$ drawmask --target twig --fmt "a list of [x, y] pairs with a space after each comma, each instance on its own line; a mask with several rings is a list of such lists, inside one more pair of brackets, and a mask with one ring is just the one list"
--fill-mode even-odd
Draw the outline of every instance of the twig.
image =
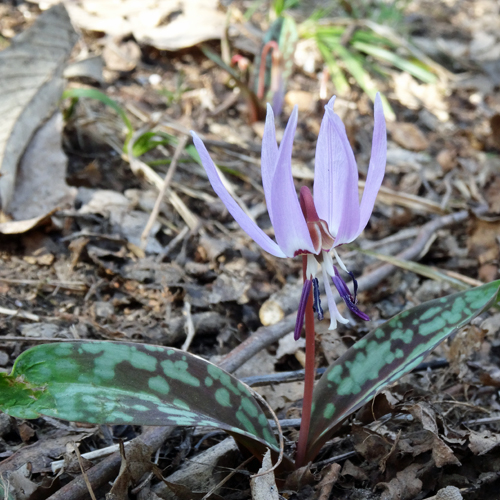
[[186, 331], [186, 339], [181, 348], [182, 350], [187, 351], [189, 348], [191, 343], [194, 338], [195, 334], [195, 329], [192, 318], [191, 311], [191, 305], [189, 301], [185, 300], [184, 302], [183, 313], [186, 319], [185, 327]]
[[93, 500], [97, 500], [94, 493], [92, 486], [88, 478], [85, 470], [83, 461], [77, 446], [76, 443], [72, 443], [79, 463], [80, 467], [88, 492]]
[[165, 177], [154, 206], [147, 223], [141, 236], [141, 244], [143, 249], [146, 247], [147, 239], [154, 223], [159, 213], [163, 199], [177, 167], [178, 160], [186, 145], [188, 137], [184, 136], [179, 141], [170, 165]]
[[27, 312], [19, 310], [12, 309], [8, 309], [3, 307], [0, 307], [0, 314], [15, 317], [32, 320], [37, 322], [40, 321], [40, 317], [34, 314]]
[[[293, 313], [288, 315], [277, 324], [265, 327], [261, 327], [253, 334], [221, 360], [219, 366], [227, 371], [232, 372], [236, 370], [258, 352], [281, 338], [292, 330], [297, 316]], [[438, 229], [464, 221], [470, 216], [466, 209], [452, 214], [437, 218], [423, 225], [413, 243], [405, 250], [396, 256], [401, 259], [412, 260], [419, 256]], [[361, 276], [358, 281], [359, 291], [366, 291], [373, 288], [393, 273], [395, 266], [389, 264], [385, 264], [371, 272]], [[297, 308], [299, 300], [297, 295]]]
[[[104, 448], [81, 454], [81, 457], [87, 460], [90, 460], [104, 457], [109, 455], [114, 452], [119, 450], [119, 444], [115, 444]], [[59, 470], [64, 466], [65, 460], [52, 461], [51, 466], [52, 472], [56, 473]], [[131, 441], [124, 443], [125, 447], [129, 445]]]
[[[282, 383], [289, 383], [304, 380], [305, 369], [292, 371], [275, 373], [270, 374], [245, 377], [239, 380], [252, 387], [256, 387]], [[430, 361], [421, 363], [412, 370], [412, 373], [424, 371], [428, 369], [433, 369], [447, 367], [450, 363], [444, 358], [438, 358]], [[326, 368], [316, 368], [316, 378], [320, 378], [326, 370]]]
[[[133, 143], [150, 128], [146, 126], [134, 133], [128, 144], [128, 156], [124, 156], [124, 159], [129, 162], [131, 169], [136, 176], [143, 177], [149, 182], [154, 185], [160, 190], [163, 188], [164, 181], [152, 168], [133, 155]], [[191, 230], [195, 230], [199, 224], [199, 220], [184, 203], [178, 195], [172, 190], [168, 189], [167, 192], [169, 201], [190, 228]]]
[[209, 499], [211, 495], [226, 483], [231, 477], [237, 473], [245, 466], [255, 458], [252, 456], [248, 458], [226, 476], [216, 485], [207, 492], [207, 494], [203, 496], [204, 497], [200, 500], [205, 500]]

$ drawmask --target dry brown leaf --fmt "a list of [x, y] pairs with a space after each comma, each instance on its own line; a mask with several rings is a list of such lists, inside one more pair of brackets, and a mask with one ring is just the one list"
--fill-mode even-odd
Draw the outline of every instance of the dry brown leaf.
[[35, 217], [31, 219], [18, 221], [9, 221], [0, 223], [0, 234], [8, 235], [17, 234], [21, 234], [26, 232], [37, 227], [51, 224], [51, 215], [57, 210], [54, 210], [49, 213], [39, 217]]
[[127, 41], [128, 42], [117, 43], [111, 38], [104, 48], [102, 55], [107, 68], [112, 71], [126, 72], [131, 71], [136, 67], [141, 57], [141, 51], [137, 43], [131, 40]]
[[494, 448], [500, 444], [500, 434], [496, 434], [490, 431], [485, 430], [477, 432], [473, 431], [470, 431], [469, 438], [469, 447], [474, 454], [479, 455], [483, 455], [487, 453]]
[[303, 486], [311, 484], [314, 482], [314, 476], [311, 472], [309, 465], [307, 465], [295, 470], [289, 474], [287, 476], [284, 487], [284, 490], [299, 491]]
[[381, 500], [413, 500], [420, 492], [423, 485], [422, 481], [417, 477], [419, 473], [424, 467], [420, 464], [412, 464], [402, 471], [397, 473], [397, 476], [388, 483], [381, 483], [377, 484], [377, 488], [382, 488], [386, 489], [382, 493]]
[[[273, 471], [268, 473], [251, 479], [250, 483], [253, 500], [279, 500], [280, 498]], [[257, 473], [265, 472], [272, 468], [273, 464], [272, 465], [270, 449], [268, 450], [263, 458], [262, 466]]]
[[18, 163], [33, 134], [43, 121], [52, 115], [58, 104], [64, 87], [63, 71], [65, 62], [70, 53], [77, 38], [66, 11], [63, 5], [58, 5], [39, 16], [33, 26], [13, 39], [11, 46], [0, 52], [0, 108], [2, 116], [2, 123], [0, 127], [0, 195], [2, 207], [4, 211], [9, 207], [14, 191]]
[[428, 141], [422, 132], [415, 124], [411, 123], [395, 122], [387, 126], [394, 141], [403, 148], [415, 151], [424, 151], [430, 146]]
[[57, 208], [64, 208], [72, 205], [77, 193], [77, 188], [68, 186], [65, 180], [66, 174], [67, 158], [62, 149], [61, 142], [61, 137], [63, 125], [63, 120], [60, 112], [56, 112], [45, 124], [38, 129], [21, 160], [17, 173], [14, 193], [8, 211], [15, 220], [24, 220], [50, 213]]
[[368, 480], [368, 476], [366, 472], [362, 468], [355, 465], [349, 460], [346, 460], [342, 469], [341, 473], [342, 477], [348, 475], [359, 481], [364, 481]]
[[66, 4], [72, 20], [79, 27], [87, 30], [98, 31], [117, 37], [125, 37], [132, 34], [137, 42], [151, 45], [159, 49], [174, 51], [183, 48], [192, 46], [204, 41], [214, 39], [221, 39], [224, 33], [225, 19], [225, 14], [218, 10], [218, 0], [108, 0], [104, 2], [97, 2], [93, 0], [82, 0], [75, 2], [67, 0]]

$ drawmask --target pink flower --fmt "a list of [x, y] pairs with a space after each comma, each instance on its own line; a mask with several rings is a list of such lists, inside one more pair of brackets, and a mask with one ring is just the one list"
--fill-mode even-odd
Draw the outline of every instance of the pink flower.
[[214, 164], [200, 138], [192, 131], [194, 143], [213, 188], [231, 214], [246, 233], [267, 252], [278, 257], [292, 257], [307, 254], [307, 270], [297, 318], [295, 333], [297, 339], [301, 332], [307, 300], [313, 283], [315, 311], [322, 320], [322, 312], [316, 275], [320, 263], [331, 317], [330, 329], [336, 328], [337, 322], [348, 323], [338, 311], [328, 278], [332, 279], [333, 283], [351, 311], [366, 320], [367, 316], [358, 309], [356, 297], [357, 285], [354, 279], [354, 294], [352, 296], [334, 264], [334, 258], [340, 267], [354, 278], [339, 258], [335, 248], [356, 239], [365, 228], [372, 212], [376, 197], [384, 176], [386, 160], [386, 129], [380, 96], [376, 95], [374, 110], [375, 120], [371, 156], [365, 188], [360, 203], [358, 192], [358, 171], [353, 152], [340, 117], [333, 111], [334, 97], [327, 103], [318, 138], [315, 158], [314, 199], [308, 187], [301, 187], [299, 201], [294, 184], [291, 169], [292, 148], [298, 113], [295, 107], [289, 120], [279, 147], [276, 140], [273, 110], [268, 103], [261, 157], [262, 181], [269, 215], [274, 229], [276, 241], [267, 236], [244, 212], [231, 196], [221, 182]]

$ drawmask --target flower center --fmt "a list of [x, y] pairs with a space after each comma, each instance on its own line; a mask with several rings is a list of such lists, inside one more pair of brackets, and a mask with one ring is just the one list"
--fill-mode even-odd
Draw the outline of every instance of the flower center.
[[328, 251], [333, 247], [335, 239], [331, 234], [329, 230], [328, 225], [324, 220], [320, 219], [317, 213], [312, 195], [308, 187], [303, 186], [300, 191], [300, 204], [314, 247], [316, 254], [320, 254], [322, 250]]

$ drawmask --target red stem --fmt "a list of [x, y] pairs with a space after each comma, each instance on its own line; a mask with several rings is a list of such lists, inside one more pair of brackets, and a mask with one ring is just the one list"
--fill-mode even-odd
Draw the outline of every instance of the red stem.
[[259, 82], [258, 88], [257, 95], [259, 99], [263, 99], [264, 95], [265, 78], [266, 60], [269, 50], [273, 48], [273, 63], [276, 56], [278, 58], [279, 51], [279, 47], [277, 41], [271, 40], [265, 44], [262, 50], [261, 54], [261, 58], [259, 72]]
[[[310, 293], [306, 307], [305, 314], [306, 346], [305, 377], [302, 416], [295, 464], [296, 468], [303, 467], [305, 458], [307, 442], [309, 432], [313, 392], [315, 376], [315, 334], [313, 304], [313, 293]], [[306, 280], [307, 255], [303, 255], [303, 279]]]

